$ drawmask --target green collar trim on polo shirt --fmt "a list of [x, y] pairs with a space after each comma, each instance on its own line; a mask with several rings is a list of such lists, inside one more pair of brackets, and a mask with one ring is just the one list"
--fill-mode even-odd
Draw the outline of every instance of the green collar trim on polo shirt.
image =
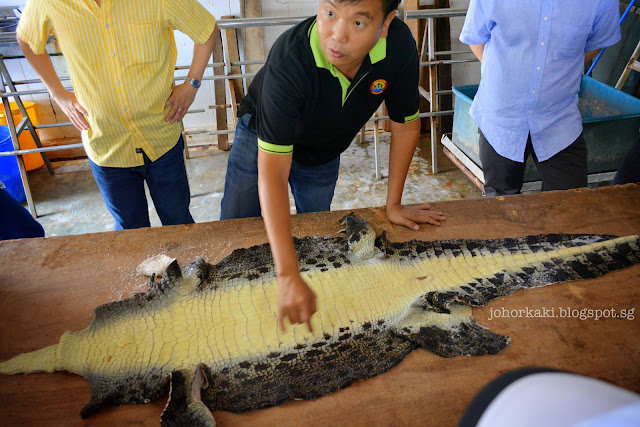
[[[310, 28], [308, 33], [310, 41], [310, 45], [315, 61], [317, 67], [326, 69], [335, 77], [339, 80], [342, 91], [342, 103], [343, 107], [350, 92], [348, 91], [351, 81], [347, 78], [334, 66], [327, 59], [322, 49], [318, 33], [316, 22], [314, 21]], [[379, 38], [379, 40], [369, 53], [371, 64], [374, 64], [386, 58], [386, 38]], [[354, 87], [362, 80], [362, 77]]]
[[376, 44], [369, 53], [369, 55], [372, 65], [386, 58], [387, 44], [387, 39], [381, 37]]

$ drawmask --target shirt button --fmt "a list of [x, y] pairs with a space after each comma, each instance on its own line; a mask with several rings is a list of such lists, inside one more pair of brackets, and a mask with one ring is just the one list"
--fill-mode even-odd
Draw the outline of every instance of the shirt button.
[[541, 46], [545, 46], [543, 45], [546, 43], [542, 42], [540, 44]]
[[114, 52], [112, 52], [111, 55], [113, 57], [117, 54]]
[[547, 21], [548, 19], [548, 17], [544, 17], [544, 20]]
[[528, 113], [531, 114], [532, 112], [532, 110], [529, 110]]
[[116, 84], [119, 85], [120, 85], [121, 82], [120, 81], [116, 81]]
[[541, 68], [542, 67], [537, 67], [538, 72]]
[[532, 93], [535, 94], [536, 92], [537, 91], [533, 90]]
[[110, 27], [110, 24], [106, 23], [108, 24], [105, 24], [105, 27], [108, 28]]
[[123, 111], [127, 111], [128, 109], [129, 108], [125, 107], [124, 106]]

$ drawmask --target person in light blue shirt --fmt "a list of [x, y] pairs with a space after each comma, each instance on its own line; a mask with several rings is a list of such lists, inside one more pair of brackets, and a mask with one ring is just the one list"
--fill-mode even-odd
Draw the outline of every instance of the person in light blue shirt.
[[480, 158], [485, 178], [485, 195], [490, 196], [516, 194], [520, 192], [523, 182], [525, 161], [531, 154], [542, 177], [543, 190], [555, 190], [582, 187], [587, 185], [587, 150], [582, 134], [582, 121], [578, 106], [578, 95], [584, 63], [595, 57], [600, 49], [613, 45], [621, 39], [619, 20], [619, 2], [615, 0], [471, 0], [460, 38], [462, 42], [468, 44], [481, 62], [481, 81], [470, 111], [480, 130]]

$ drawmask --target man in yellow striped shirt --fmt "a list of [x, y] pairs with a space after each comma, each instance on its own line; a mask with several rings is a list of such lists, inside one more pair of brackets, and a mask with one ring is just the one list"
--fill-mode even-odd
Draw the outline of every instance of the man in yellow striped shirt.
[[[146, 181], [157, 212], [163, 225], [193, 223], [189, 208], [190, 195], [182, 152], [183, 144], [180, 122], [194, 99], [214, 44], [215, 18], [196, 0], [28, 0], [17, 29], [18, 41], [27, 59], [44, 83], [52, 97], [82, 134], [84, 146], [90, 160], [91, 167], [108, 209], [116, 220], [115, 229], [146, 227], [150, 225], [144, 187]], [[187, 79], [183, 84], [173, 86], [177, 52], [173, 32], [174, 28], [186, 34], [195, 42], [192, 62]], [[50, 34], [54, 34], [65, 57], [74, 92], [67, 91], [60, 82], [45, 48]]]

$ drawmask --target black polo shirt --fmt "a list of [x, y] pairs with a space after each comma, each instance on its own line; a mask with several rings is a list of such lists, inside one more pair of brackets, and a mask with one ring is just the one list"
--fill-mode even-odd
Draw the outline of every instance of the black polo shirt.
[[284, 32], [272, 47], [264, 67], [258, 72], [238, 110], [238, 117], [248, 113], [254, 114], [249, 126], [257, 130], [259, 148], [266, 152], [277, 154], [293, 154], [293, 160], [305, 165], [320, 165], [337, 158], [350, 144], [357, 133], [370, 118], [384, 100], [391, 120], [402, 124], [418, 118], [419, 102], [418, 86], [419, 66], [416, 44], [407, 26], [397, 18], [391, 22], [387, 38], [381, 38], [365, 59], [355, 77], [351, 82], [328, 61], [321, 48], [315, 16]]

